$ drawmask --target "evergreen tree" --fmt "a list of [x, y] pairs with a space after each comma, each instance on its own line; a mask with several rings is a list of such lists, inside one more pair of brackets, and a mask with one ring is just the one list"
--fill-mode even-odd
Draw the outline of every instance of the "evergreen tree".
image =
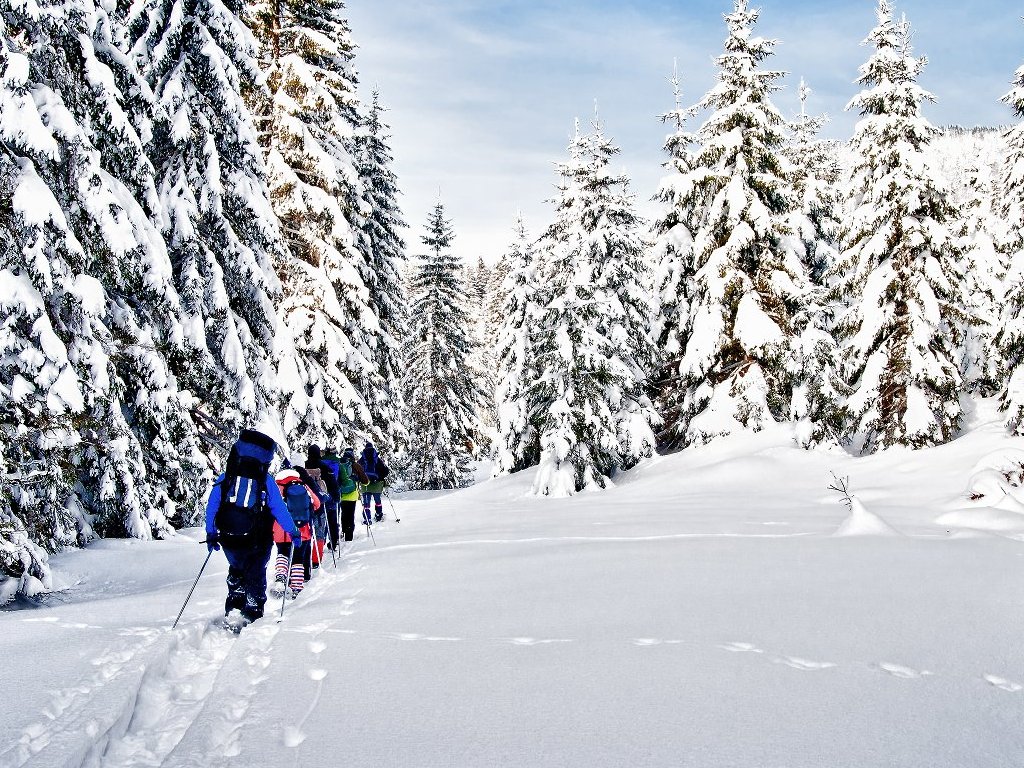
[[983, 165], [978, 165], [970, 169], [964, 214], [966, 219], [966, 261], [963, 267], [965, 277], [964, 296], [971, 298], [971, 315], [961, 332], [964, 340], [962, 368], [965, 390], [986, 397], [997, 394], [1001, 386], [1002, 374], [1001, 358], [995, 339], [1000, 327], [1000, 314], [1005, 303], [1007, 263], [995, 244], [991, 169]]
[[960, 425], [959, 329], [964, 321], [964, 298], [957, 264], [963, 260], [963, 226], [945, 188], [926, 165], [923, 152], [936, 131], [921, 114], [921, 103], [934, 99], [915, 82], [927, 61], [911, 55], [909, 23], [895, 20], [890, 0], [878, 0], [878, 23], [867, 39], [876, 50], [860, 71], [859, 82], [865, 88], [849, 105], [862, 113], [852, 144], [856, 160], [851, 186], [852, 203], [841, 234], [840, 281], [837, 294], [851, 302], [839, 319], [837, 332], [844, 345], [844, 373], [852, 392], [847, 401], [853, 445], [867, 451], [898, 445], [920, 448], [950, 440]]
[[495, 401], [497, 405], [497, 430], [494, 453], [497, 474], [515, 472], [537, 464], [540, 459], [538, 436], [531, 418], [534, 414], [529, 395], [530, 387], [537, 377], [532, 354], [531, 332], [540, 310], [536, 303], [536, 252], [522, 216], [518, 215], [514, 229], [514, 239], [503, 261], [506, 277], [499, 293], [503, 298], [499, 312], [502, 322], [494, 348], [497, 374]]
[[381, 389], [366, 402], [375, 423], [389, 441], [399, 449], [408, 442], [407, 417], [401, 384], [405, 372], [404, 341], [410, 336], [407, 292], [403, 272], [406, 262], [406, 246], [400, 232], [406, 227], [398, 202], [398, 180], [392, 168], [393, 159], [389, 144], [388, 125], [384, 122], [379, 93], [374, 90], [368, 112], [357, 135], [358, 168], [368, 208], [362, 224], [362, 237], [359, 242], [365, 262], [364, 279], [368, 292], [368, 305], [375, 323], [367, 323], [363, 330], [365, 344], [369, 347], [378, 372]]
[[555, 221], [543, 238], [544, 253], [540, 282], [543, 287], [534, 362], [538, 372], [527, 396], [535, 405], [541, 456], [533, 491], [539, 495], [569, 495], [586, 488], [605, 487], [612, 473], [632, 466], [653, 452], [654, 436], [650, 426], [658, 420], [645, 390], [644, 372], [653, 364], [654, 352], [650, 336], [651, 314], [644, 260], [645, 244], [638, 234], [641, 223], [634, 211], [626, 177], [610, 171], [611, 158], [619, 152], [595, 121], [594, 134], [583, 138], [578, 131], [570, 150], [570, 161], [559, 168], [563, 181]]
[[799, 88], [801, 111], [797, 119], [790, 124], [791, 140], [784, 151], [792, 166], [791, 181], [795, 205], [788, 219], [791, 230], [802, 242], [806, 269], [811, 281], [818, 285], [823, 284], [826, 275], [834, 265], [837, 255], [840, 213], [842, 201], [839, 192], [841, 174], [837, 158], [827, 143], [819, 139], [820, 132], [829, 121], [826, 116], [812, 116], [807, 113], [807, 101], [812, 92], [802, 79]]
[[255, 107], [262, 112], [271, 198], [288, 250], [277, 266], [285, 291], [278, 310], [279, 338], [275, 348], [275, 360], [284, 403], [284, 433], [294, 445], [334, 443], [343, 432], [371, 430], [375, 419], [367, 404], [383, 387], [361, 328], [375, 326], [363, 277], [363, 256], [358, 246], [362, 222], [359, 204], [362, 188], [354, 157], [357, 122], [356, 77], [353, 69], [354, 49], [340, 0], [262, 0], [254, 15], [256, 30], [262, 44], [269, 91], [268, 101], [255, 100]]
[[685, 344], [685, 322], [694, 274], [693, 235], [699, 225], [701, 209], [700, 188], [693, 175], [695, 160], [693, 145], [695, 138], [685, 125], [693, 117], [694, 109], [683, 107], [681, 81], [676, 69], [671, 79], [675, 101], [674, 109], [660, 117], [661, 121], [674, 129], [666, 139], [663, 147], [669, 159], [663, 165], [669, 173], [661, 181], [653, 200], [662, 204], [662, 215], [654, 223], [652, 229], [655, 239], [651, 255], [656, 307], [653, 336], [658, 352], [658, 392], [657, 407], [663, 421], [658, 438], [662, 445], [669, 448], [678, 447], [680, 436], [678, 432], [681, 400], [679, 365]]
[[[25, 592], [47, 578], [43, 550], [84, 543], [94, 532], [147, 537], [168, 533], [181, 508], [196, 500], [200, 458], [188, 409], [192, 402], [169, 373], [166, 359], [182, 351], [178, 304], [164, 242], [151, 222], [155, 201], [152, 173], [133, 122], [146, 129], [146, 88], [113, 43], [119, 32], [103, 6], [83, 1], [42, 8], [34, 4], [0, 2], [0, 185], [6, 205], [0, 205], [0, 232], [7, 246], [0, 255], [0, 435], [0, 471], [5, 479], [0, 497], [0, 567]], [[125, 93], [136, 100], [130, 118]]]
[[478, 374], [468, 364], [474, 349], [466, 305], [466, 288], [461, 265], [451, 249], [454, 235], [450, 220], [445, 219], [444, 205], [439, 202], [429, 216], [422, 242], [428, 251], [422, 258], [413, 278], [412, 333], [407, 358], [409, 363], [404, 382], [410, 417], [409, 455], [406, 464], [407, 480], [414, 488], [439, 489], [463, 487], [471, 482], [471, 457], [479, 436], [478, 411], [485, 396], [478, 387]]
[[1013, 286], [1008, 293], [1003, 326], [997, 338], [998, 347], [1001, 352], [1008, 378], [1001, 394], [1001, 406], [1007, 413], [1009, 427], [1017, 434], [1024, 435], [1024, 66], [1015, 73], [1012, 90], [1002, 98], [1021, 121], [1006, 133], [1007, 152], [1002, 177], [1002, 199], [1001, 208], [1002, 236], [998, 238], [1000, 250], [1011, 266], [1006, 285]]
[[266, 172], [252, 115], [243, 97], [261, 86], [254, 36], [240, 18], [244, 0], [133, 0], [128, 17], [130, 52], [156, 96], [157, 116], [146, 149], [155, 169], [161, 228], [167, 245], [183, 313], [183, 333], [190, 353], [174, 361], [173, 369], [183, 386], [198, 396], [203, 416], [211, 416], [230, 434], [241, 426], [256, 424], [272, 431], [279, 430], [271, 355], [275, 332], [274, 302], [280, 289], [273, 267], [283, 248], [267, 188]]
[[749, 10], [747, 0], [736, 0], [734, 12], [725, 17], [729, 32], [724, 54], [718, 57], [718, 83], [696, 107], [713, 111], [696, 136], [699, 147], [692, 176], [701, 214], [694, 240], [695, 276], [683, 333], [685, 348], [678, 368], [680, 397], [676, 442], [686, 445], [707, 442], [718, 436], [744, 429], [757, 431], [772, 423], [790, 419], [793, 380], [787, 365], [791, 352], [795, 316], [807, 291], [800, 240], [789, 236], [785, 220], [792, 207], [783, 152], [785, 120], [769, 99], [783, 73], [761, 69], [761, 65], [773, 52], [775, 42], [752, 35], [759, 11]]
[[1020, 122], [1005, 133], [1006, 150], [1001, 180], [1001, 203], [999, 212], [1002, 225], [999, 241], [1000, 250], [1010, 258], [1024, 252], [1024, 65], [1015, 72], [1011, 90], [1001, 100], [1008, 105]]
[[811, 116], [806, 110], [810, 89], [802, 79], [798, 90], [801, 107], [800, 115], [791, 125], [791, 138], [785, 152], [792, 165], [791, 181], [795, 203], [785, 222], [792, 236], [799, 238], [804, 270], [808, 277], [807, 289], [793, 318], [792, 350], [788, 365], [793, 382], [790, 417], [796, 423], [796, 440], [799, 445], [809, 447], [827, 440], [841, 440], [844, 417], [841, 404], [843, 395], [836, 343], [831, 329], [834, 324], [834, 307], [830, 300], [826, 279], [836, 262], [841, 201], [838, 193], [840, 173], [837, 160], [825, 142], [819, 140], [818, 135], [828, 118]]

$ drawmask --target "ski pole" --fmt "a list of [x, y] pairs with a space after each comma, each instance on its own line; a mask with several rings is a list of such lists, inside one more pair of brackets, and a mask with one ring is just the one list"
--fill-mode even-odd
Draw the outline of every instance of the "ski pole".
[[172, 630], [176, 627], [184, 611], [186, 606], [190, 599], [214, 551], [211, 549], [208, 554], [185, 600], [172, 626]]
[[282, 596], [282, 602], [278, 622], [282, 622], [283, 618], [286, 600], [291, 590], [292, 568], [296, 547], [295, 541], [293, 539], [288, 561], [288, 568], [286, 574], [286, 579], [284, 592]]
[[371, 525], [369, 521], [364, 519], [365, 524], [367, 529], [368, 535], [372, 542], [374, 547], [376, 546], [375, 542], [375, 538], [372, 532]]
[[385, 490], [384, 494], [386, 498], [387, 498], [392, 509], [394, 514], [396, 523], [400, 523], [400, 519], [397, 514], [397, 511], [393, 502], [389, 494]]

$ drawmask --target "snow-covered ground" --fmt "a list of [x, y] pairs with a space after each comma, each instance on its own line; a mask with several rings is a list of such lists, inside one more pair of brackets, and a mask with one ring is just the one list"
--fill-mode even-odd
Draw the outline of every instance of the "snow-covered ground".
[[[224, 559], [217, 553], [176, 631], [168, 629], [206, 552], [187, 536], [168, 542], [107, 541], [54, 559], [58, 572], [74, 586], [42, 608], [0, 612], [3, 712], [0, 722], [0, 766], [570, 766], [670, 766], [787, 768], [1024, 766], [1024, 515], [987, 510], [964, 495], [977, 463], [996, 453], [1021, 448], [986, 413], [968, 435], [943, 448], [854, 459], [836, 451], [804, 452], [787, 447], [783, 433], [741, 437], [646, 463], [606, 492], [559, 500], [527, 498], [532, 473], [489, 481], [455, 494], [398, 502], [400, 519], [376, 527], [376, 547], [363, 537], [337, 567], [318, 576], [278, 622], [268, 617], [236, 638], [210, 626], [223, 600]], [[859, 503], [855, 519], [828, 489], [832, 472], [849, 479]]]

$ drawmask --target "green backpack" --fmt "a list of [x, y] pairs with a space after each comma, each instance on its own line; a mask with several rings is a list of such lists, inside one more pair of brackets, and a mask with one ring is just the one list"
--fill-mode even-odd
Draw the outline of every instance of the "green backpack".
[[339, 463], [339, 468], [338, 481], [340, 494], [345, 495], [352, 493], [356, 490], [357, 484], [352, 475], [352, 468], [350, 463], [344, 461]]

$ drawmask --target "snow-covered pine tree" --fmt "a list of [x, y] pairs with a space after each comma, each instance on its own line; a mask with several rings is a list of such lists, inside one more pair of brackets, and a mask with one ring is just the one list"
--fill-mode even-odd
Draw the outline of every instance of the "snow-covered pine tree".
[[1009, 428], [1018, 435], [1024, 435], [1024, 65], [1015, 74], [1012, 89], [1003, 98], [1020, 122], [1006, 133], [1006, 157], [1002, 175], [999, 248], [1011, 267], [1007, 277], [1008, 292], [1002, 328], [997, 338], [1007, 377], [1005, 386], [1001, 394], [1001, 407], [1006, 411]]
[[490, 319], [489, 308], [492, 271], [484, 261], [482, 256], [478, 256], [476, 264], [467, 267], [465, 271], [467, 290], [467, 307], [471, 321], [471, 328], [473, 339], [473, 351], [469, 363], [472, 369], [479, 373], [479, 389], [488, 395], [483, 399], [478, 416], [481, 428], [481, 442], [479, 449], [489, 452], [497, 422], [496, 404], [492, 396], [497, 386], [496, 362], [493, 345], [488, 342], [488, 335]]
[[805, 263], [810, 279], [819, 286], [824, 283], [826, 275], [834, 265], [837, 255], [840, 209], [842, 202], [839, 190], [841, 173], [836, 153], [827, 142], [820, 140], [819, 134], [828, 122], [828, 116], [814, 116], [807, 113], [807, 101], [812, 92], [808, 85], [801, 79], [798, 92], [801, 108], [800, 114], [790, 125], [790, 140], [784, 151], [792, 166], [791, 180], [795, 205], [788, 221], [793, 231], [803, 242]]
[[674, 128], [663, 144], [669, 159], [663, 164], [668, 173], [661, 181], [653, 199], [662, 205], [662, 215], [653, 223], [652, 232], [656, 240], [650, 253], [656, 306], [652, 336], [657, 349], [658, 395], [656, 403], [662, 422], [658, 438], [660, 444], [669, 449], [678, 447], [681, 436], [678, 432], [681, 395], [680, 388], [679, 365], [685, 343], [683, 322], [687, 315], [690, 288], [694, 275], [693, 234], [698, 226], [701, 213], [700, 188], [691, 174], [694, 169], [694, 136], [686, 127], [695, 110], [683, 107], [681, 79], [675, 67], [671, 80], [675, 102], [674, 109], [661, 116], [661, 122]]
[[786, 121], [769, 99], [783, 73], [760, 68], [773, 53], [776, 42], [752, 34], [759, 12], [748, 8], [747, 0], [736, 0], [733, 12], [725, 17], [729, 33], [723, 54], [717, 58], [718, 83], [695, 108], [713, 112], [696, 134], [699, 150], [693, 163], [694, 195], [702, 201], [700, 226], [694, 234], [695, 276], [682, 335], [685, 345], [679, 368], [679, 425], [675, 431], [679, 445], [699, 444], [743, 429], [756, 430], [790, 418], [793, 380], [786, 364], [792, 352], [794, 317], [808, 289], [799, 239], [789, 236], [785, 220], [791, 208], [787, 163], [782, 156]]
[[269, 431], [278, 431], [277, 390], [271, 360], [275, 331], [274, 302], [281, 290], [273, 268], [283, 246], [267, 189], [266, 170], [251, 112], [242, 96], [262, 86], [254, 37], [241, 18], [244, 0], [133, 0], [127, 18], [130, 53], [155, 94], [157, 113], [146, 150], [155, 170], [161, 225], [182, 307], [183, 334], [191, 353], [174, 361], [173, 369], [183, 387], [198, 396], [201, 412], [225, 427], [218, 439], [229, 442], [238, 427], [255, 424]]
[[532, 354], [533, 330], [540, 310], [536, 303], [536, 256], [534, 244], [521, 213], [515, 221], [513, 242], [503, 260], [506, 278], [499, 291], [503, 299], [498, 313], [502, 319], [494, 349], [497, 377], [495, 400], [497, 411], [497, 429], [494, 450], [496, 474], [515, 472], [537, 464], [540, 459], [538, 435], [531, 418], [535, 413], [528, 394], [537, 374]]
[[473, 349], [462, 267], [452, 250], [454, 233], [442, 203], [438, 202], [428, 218], [422, 242], [428, 252], [421, 257], [412, 282], [412, 332], [407, 353], [408, 367], [404, 381], [409, 417], [409, 451], [405, 466], [407, 482], [414, 488], [445, 489], [464, 487], [472, 481], [471, 461], [480, 432], [477, 415], [485, 395], [479, 390], [478, 375], [469, 364]]
[[375, 424], [397, 451], [401, 452], [409, 439], [402, 383], [405, 371], [404, 344], [409, 335], [408, 297], [403, 272], [406, 262], [406, 245], [400, 233], [406, 227], [398, 202], [398, 180], [392, 168], [393, 161], [387, 124], [383, 120], [383, 108], [378, 91], [373, 90], [368, 112], [357, 135], [358, 168], [368, 209], [362, 224], [363, 236], [358, 242], [365, 261], [364, 280], [369, 293], [368, 305], [377, 325], [364, 328], [364, 342], [369, 346], [380, 377], [382, 389], [368, 403]]
[[969, 171], [966, 203], [963, 210], [966, 221], [966, 261], [963, 267], [965, 277], [964, 296], [970, 297], [972, 314], [962, 332], [964, 337], [962, 369], [965, 390], [987, 398], [997, 394], [1002, 386], [1002, 359], [994, 339], [1000, 328], [1000, 315], [1005, 304], [1007, 261], [997, 247], [993, 231], [996, 218], [993, 212], [992, 170], [987, 164], [978, 164]]
[[610, 170], [611, 159], [620, 151], [604, 134], [600, 122], [595, 119], [594, 134], [584, 137], [577, 132], [570, 149], [570, 161], [558, 167], [563, 180], [555, 221], [543, 238], [541, 310], [533, 361], [538, 373], [527, 395], [536, 417], [541, 456], [533, 493], [539, 495], [566, 496], [587, 488], [607, 487], [610, 476], [652, 454], [656, 443], [651, 425], [659, 422], [647, 393], [646, 373], [654, 363], [654, 350], [650, 334], [652, 314], [644, 256], [646, 245], [639, 234], [641, 223], [634, 210], [626, 176]]
[[911, 55], [909, 23], [895, 19], [891, 0], [878, 0], [877, 25], [866, 40], [875, 50], [860, 70], [859, 83], [865, 88], [847, 107], [859, 109], [862, 116], [851, 144], [856, 160], [851, 183], [851, 204], [842, 229], [837, 295], [850, 303], [840, 314], [836, 333], [843, 346], [844, 376], [852, 391], [846, 403], [851, 421], [848, 436], [855, 447], [868, 452], [896, 445], [922, 448], [952, 439], [961, 422], [959, 355], [965, 303], [958, 264], [962, 262], [964, 226], [941, 180], [927, 167], [923, 151], [936, 132], [920, 111], [923, 102], [934, 100], [916, 81], [927, 61]]
[[[341, 0], [263, 0], [254, 8], [253, 19], [266, 68], [269, 100], [254, 100], [264, 128], [261, 138], [267, 153], [271, 201], [288, 249], [276, 266], [285, 291], [278, 309], [279, 334], [275, 347], [275, 362], [282, 394], [284, 432], [292, 446], [335, 444], [344, 434], [351, 443], [355, 434], [374, 429], [374, 416], [368, 406], [383, 388], [363, 327], [376, 328], [363, 279], [363, 255], [359, 248], [362, 186], [354, 156], [357, 122], [356, 79], [353, 67], [354, 49]], [[384, 432], [373, 432], [378, 442]]]
[[790, 418], [796, 423], [796, 442], [805, 448], [827, 440], [840, 441], [844, 421], [837, 345], [831, 330], [834, 320], [834, 309], [830, 301], [826, 280], [836, 262], [841, 199], [839, 192], [840, 169], [835, 153], [817, 137], [829, 118], [807, 114], [807, 101], [812, 91], [801, 78], [798, 93], [801, 107], [799, 116], [790, 125], [791, 140], [784, 151], [792, 165], [791, 180], [795, 204], [785, 221], [792, 237], [798, 238], [808, 280], [807, 289], [793, 318], [792, 353], [788, 363], [793, 382]]
[[196, 500], [200, 459], [187, 409], [191, 402], [167, 371], [166, 356], [181, 351], [177, 301], [164, 242], [150, 219], [155, 201], [151, 171], [133, 122], [146, 129], [144, 106], [130, 118], [124, 108], [130, 97], [146, 101], [146, 88], [113, 43], [118, 31], [104, 7], [84, 0], [44, 8], [33, 4], [0, 2], [0, 185], [9, 204], [0, 207], [0, 231], [7, 246], [0, 255], [0, 306], [4, 307], [0, 336], [0, 426], [4, 480], [0, 503], [0, 567], [9, 578], [0, 589], [5, 601], [13, 588], [31, 592], [47, 576], [42, 550], [83, 543], [93, 531], [146, 537], [168, 533], [177, 505]]

